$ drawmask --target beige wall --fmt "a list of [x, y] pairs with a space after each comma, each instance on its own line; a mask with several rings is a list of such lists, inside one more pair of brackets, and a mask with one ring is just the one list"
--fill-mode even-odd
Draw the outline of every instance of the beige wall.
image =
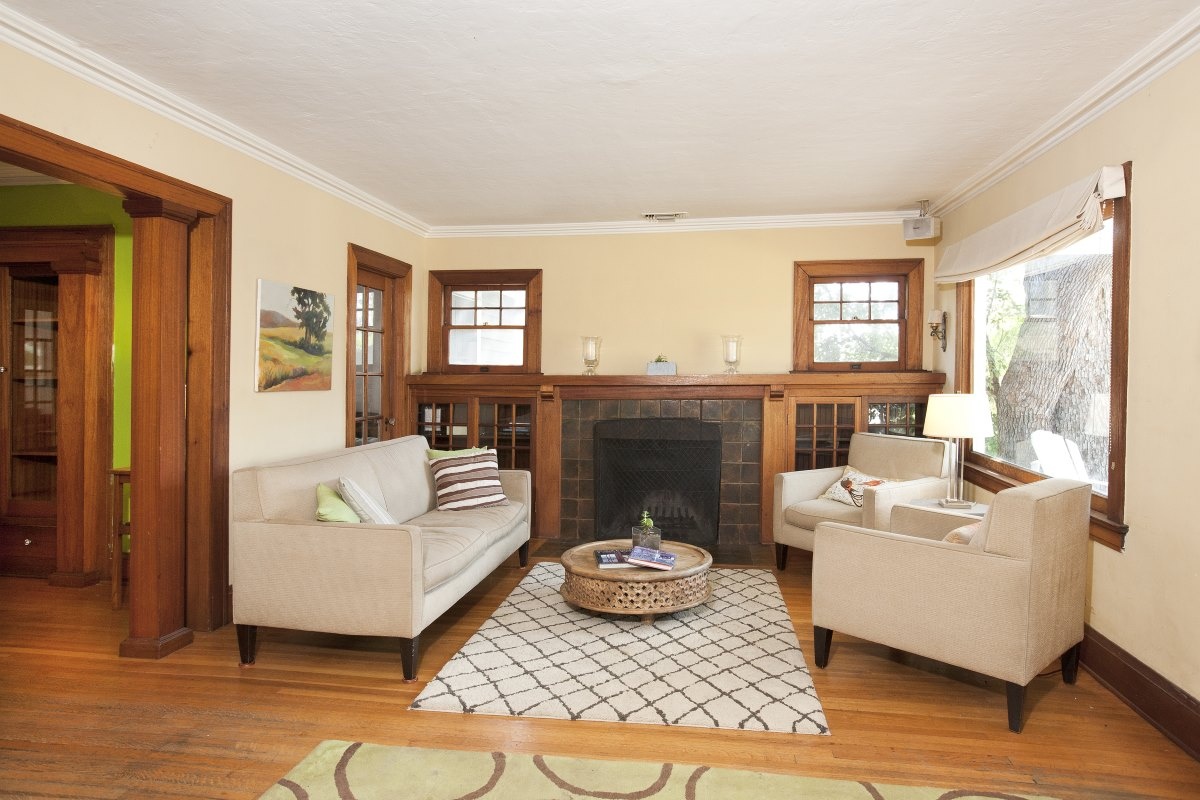
[[[5, 45], [0, 45], [0, 75], [21, 78], [0, 80], [0, 111], [11, 117], [232, 198], [233, 202], [230, 457], [233, 467], [290, 455], [344, 446], [345, 323], [347, 243], [351, 241], [414, 264], [421, 264], [426, 240], [219, 143]], [[289, 282], [335, 295], [334, 390], [263, 395], [254, 391], [257, 281], [260, 277]]]
[[[580, 336], [602, 336], [599, 374], [644, 374], [646, 362], [661, 354], [678, 363], [679, 374], [711, 374], [723, 372], [720, 335], [739, 334], [743, 337], [742, 373], [780, 373], [791, 369], [793, 263], [798, 260], [931, 257], [932, 248], [905, 245], [899, 223], [869, 226], [611, 235], [431, 239], [427, 259], [431, 269], [538, 268], [544, 270], [543, 371], [549, 374], [576, 374], [582, 371]], [[416, 335], [420, 342], [418, 364], [424, 365], [424, 316]], [[427, 275], [417, 275], [417, 297], [426, 298]]]
[[[1195, 55], [980, 197], [945, 217], [942, 247], [1105, 165], [1133, 161], [1128, 443], [1126, 520], [1130, 528], [1124, 553], [1093, 544], [1089, 622], [1095, 629], [1194, 696], [1200, 696], [1200, 531], [1192, 501], [1200, 446], [1200, 427], [1193, 424], [1192, 401], [1200, 395], [1200, 315], [1196, 314], [1200, 287], [1200, 232], [1191, 195], [1200, 184], [1200, 158], [1196, 145], [1200, 121], [1200, 55]], [[949, 290], [937, 293], [940, 298], [953, 296]]]

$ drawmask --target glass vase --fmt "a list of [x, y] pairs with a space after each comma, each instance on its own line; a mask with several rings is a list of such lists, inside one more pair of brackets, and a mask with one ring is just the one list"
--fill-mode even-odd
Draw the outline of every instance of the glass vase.
[[657, 550], [661, 548], [662, 539], [661, 536], [661, 531], [658, 527], [645, 528], [641, 526], [634, 526], [632, 529], [632, 543], [634, 547], [639, 546]]

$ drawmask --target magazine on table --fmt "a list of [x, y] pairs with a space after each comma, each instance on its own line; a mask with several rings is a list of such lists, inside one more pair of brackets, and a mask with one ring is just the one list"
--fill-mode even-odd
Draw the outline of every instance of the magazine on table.
[[601, 569], [630, 568], [638, 566], [627, 561], [631, 550], [609, 549], [595, 550], [596, 566]]
[[628, 563], [663, 570], [669, 570], [674, 567], [676, 559], [675, 554], [660, 550], [636, 546], [629, 552], [627, 559]]

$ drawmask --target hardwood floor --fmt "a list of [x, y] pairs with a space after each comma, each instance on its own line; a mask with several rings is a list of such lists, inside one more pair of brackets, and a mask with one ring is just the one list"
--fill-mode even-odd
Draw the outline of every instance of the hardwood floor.
[[[1024, 733], [1007, 731], [1003, 685], [835, 634], [829, 667], [812, 671], [833, 735], [819, 736], [474, 716], [406, 710], [411, 700], [502, 600], [523, 574], [512, 559], [423, 634], [417, 683], [402, 683], [397, 642], [275, 630], [260, 630], [257, 665], [239, 669], [233, 626], [196, 635], [194, 644], [158, 662], [117, 658], [118, 645], [127, 633], [127, 613], [110, 610], [107, 584], [80, 589], [54, 587], [33, 579], [0, 579], [0, 796], [71, 798], [255, 798], [323, 739], [363, 740], [382, 744], [549, 753], [613, 759], [637, 757], [878, 782], [1042, 794], [1070, 800], [1113, 798], [1194, 798], [1200, 795], [1200, 766], [1082, 671], [1075, 686], [1064, 685], [1057, 674], [1037, 678], [1028, 690]], [[795, 551], [780, 584], [811, 667], [809, 559]], [[765, 547], [719, 555], [769, 566], [773, 553]], [[562, 551], [559, 543], [537, 542], [534, 559]]]

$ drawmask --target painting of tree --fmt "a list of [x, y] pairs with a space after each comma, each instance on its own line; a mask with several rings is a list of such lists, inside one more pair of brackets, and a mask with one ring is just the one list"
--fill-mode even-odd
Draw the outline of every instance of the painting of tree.
[[332, 296], [313, 290], [268, 280], [259, 280], [259, 288], [256, 391], [270, 392], [289, 391], [330, 390], [332, 385]]

